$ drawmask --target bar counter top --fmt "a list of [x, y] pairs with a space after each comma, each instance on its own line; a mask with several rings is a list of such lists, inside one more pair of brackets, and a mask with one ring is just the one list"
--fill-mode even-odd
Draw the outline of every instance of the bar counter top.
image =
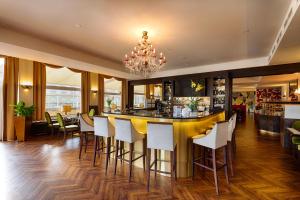
[[203, 115], [194, 116], [184, 117], [176, 117], [171, 115], [163, 114], [157, 114], [152, 112], [144, 113], [123, 112], [103, 112], [104, 117], [105, 116], [112, 115], [118, 116], [116, 115], [125, 116], [140, 117], [149, 118], [153, 118], [168, 119], [174, 121], [183, 121], [181, 120], [188, 121], [192, 121], [201, 119], [209, 117], [213, 115], [214, 115], [225, 112], [222, 110], [217, 110], [219, 111], [209, 112], [209, 114]]

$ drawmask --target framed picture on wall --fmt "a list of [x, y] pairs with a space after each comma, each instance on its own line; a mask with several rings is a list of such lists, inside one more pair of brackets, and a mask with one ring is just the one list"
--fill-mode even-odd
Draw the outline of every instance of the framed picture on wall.
[[290, 81], [289, 84], [289, 97], [291, 100], [292, 101], [296, 101], [298, 100], [298, 96], [294, 94], [296, 93], [295, 92], [298, 87], [298, 80], [293, 80], [295, 81]]

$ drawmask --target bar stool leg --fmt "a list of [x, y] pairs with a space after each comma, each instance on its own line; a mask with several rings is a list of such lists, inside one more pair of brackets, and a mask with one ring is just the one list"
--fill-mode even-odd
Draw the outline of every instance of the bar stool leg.
[[121, 154], [120, 152], [121, 159], [122, 157], [121, 162], [121, 164], [123, 164], [123, 160], [122, 159], [124, 159], [124, 155], [123, 155], [125, 151], [124, 150], [124, 142], [122, 141], [120, 141], [120, 150]]
[[195, 145], [196, 144], [192, 143], [192, 178], [194, 181], [195, 170], [195, 166], [194, 162], [195, 158]]
[[119, 140], [116, 140], [116, 146], [115, 159], [114, 174], [115, 175], [116, 175], [117, 165], [118, 159], [119, 145]]
[[228, 173], [228, 166], [227, 162], [228, 164], [227, 159], [228, 159], [227, 152], [227, 145], [223, 147], [224, 157], [224, 162], [225, 166], [224, 167], [226, 180], [227, 182], [227, 184], [229, 184]]
[[146, 166], [145, 168], [146, 160], [146, 153], [147, 149], [146, 151], [147, 147], [147, 145], [146, 136], [143, 140], [143, 168], [145, 172]]
[[110, 137], [107, 138], [106, 153], [106, 169], [105, 174], [107, 174], [108, 165], [110, 158], [110, 153], [111, 139]]
[[150, 178], [151, 164], [151, 149], [148, 148], [147, 151], [147, 189], [148, 193], [150, 189]]
[[174, 178], [174, 151], [171, 151], [170, 154], [170, 160], [171, 162], [170, 161], [171, 165], [171, 182]]
[[132, 170], [132, 165], [133, 155], [134, 147], [134, 143], [130, 143], [129, 147], [130, 145], [130, 150], [129, 150], [130, 152], [129, 155], [130, 153], [129, 158], [129, 182], [131, 182]]
[[154, 152], [154, 165], [155, 169], [154, 170], [155, 174], [155, 178], [156, 180], [157, 172], [157, 149], [155, 149]]
[[232, 142], [229, 142], [228, 145], [227, 149], [228, 153], [228, 159], [230, 167], [231, 175], [232, 176], [234, 176], [233, 163], [232, 164], [233, 160], [232, 155], [233, 153]]
[[98, 143], [98, 138], [97, 140], [98, 136], [95, 136], [94, 143], [94, 148], [93, 161], [93, 166], [95, 166], [96, 159], [96, 155]]
[[[204, 146], [201, 148], [200, 146], [200, 151], [201, 153], [201, 149], [203, 149], [203, 158], [202, 156], [203, 165], [206, 165], [206, 148]], [[204, 168], [202, 168], [202, 175], [204, 178], [205, 174], [206, 169]]]
[[176, 181], [177, 179], [177, 145], [175, 146], [174, 155], [174, 169], [175, 175], [174, 173], [175, 179]]
[[88, 140], [88, 134], [89, 133], [85, 132], [85, 154], [87, 150]]
[[82, 148], [83, 144], [83, 139], [82, 134], [84, 133], [80, 132], [80, 146], [79, 155], [79, 159], [81, 159]]
[[214, 149], [212, 149], [212, 155], [213, 161], [212, 159], [213, 164], [213, 168], [214, 176], [216, 191], [217, 195], [219, 195], [218, 180], [217, 174], [216, 159], [216, 150]]

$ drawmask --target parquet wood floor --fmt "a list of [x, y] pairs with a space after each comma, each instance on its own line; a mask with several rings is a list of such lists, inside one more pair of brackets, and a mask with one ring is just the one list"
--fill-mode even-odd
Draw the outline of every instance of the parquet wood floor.
[[171, 183], [168, 177], [158, 176], [156, 182], [152, 179], [151, 190], [148, 194], [146, 187], [146, 176], [142, 169], [134, 168], [134, 175], [132, 183], [128, 183], [127, 174], [128, 169], [126, 164], [118, 167], [118, 175], [113, 176], [113, 161], [110, 165], [108, 175], [105, 176], [104, 158], [98, 159], [96, 168], [91, 166], [92, 148], [89, 148], [88, 153], [83, 155], [82, 161], [77, 160], [78, 152], [79, 138], [68, 139], [65, 144], [57, 138], [40, 138], [22, 143], [0, 143], [0, 200], [14, 200], [23, 199], [29, 200], [42, 199], [68, 199], [72, 200], [81, 199], [186, 199], [240, 199], [300, 199], [300, 164], [287, 152], [280, 147], [279, 141], [270, 141], [256, 137], [253, 119], [248, 119], [246, 123], [237, 126], [237, 153], [234, 161], [235, 171], [235, 176], [229, 180], [231, 184], [227, 185], [224, 176], [223, 170], [220, 171], [220, 197], [216, 196], [212, 174], [207, 171], [205, 177], [197, 176], [196, 180], [186, 179], [180, 179], [175, 183]]

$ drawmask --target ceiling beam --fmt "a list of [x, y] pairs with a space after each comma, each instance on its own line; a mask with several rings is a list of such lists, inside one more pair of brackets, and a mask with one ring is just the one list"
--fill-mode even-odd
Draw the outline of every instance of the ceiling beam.
[[268, 58], [269, 65], [278, 48], [289, 26], [298, 9], [299, 9], [300, 1], [300, 0], [292, 0], [285, 16], [281, 26], [278, 32], [275, 40], [269, 53]]

